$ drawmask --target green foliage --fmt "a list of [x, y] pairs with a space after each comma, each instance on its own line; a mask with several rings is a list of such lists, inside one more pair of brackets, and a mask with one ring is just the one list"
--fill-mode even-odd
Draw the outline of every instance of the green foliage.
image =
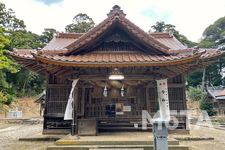
[[[159, 21], [161, 22], [157, 22], [155, 23], [157, 24], [150, 27], [154, 30], [152, 31], [156, 33], [159, 32], [165, 32], [165, 31], [167, 32], [172, 31], [174, 35], [180, 42], [188, 47], [193, 47], [197, 45], [199, 43], [193, 42], [187, 39], [187, 37], [179, 33], [180, 32], [175, 29], [176, 26], [171, 24], [165, 24], [165, 22], [163, 21]], [[152, 32], [150, 29], [149, 32]]]
[[216, 42], [215, 46], [216, 45], [217, 46], [223, 43], [221, 42], [224, 42], [225, 26], [225, 17], [221, 17], [223, 18], [220, 18], [214, 22], [215, 23], [211, 25], [206, 28], [203, 33], [204, 40], [202, 41]]
[[213, 110], [212, 112], [213, 106], [212, 102], [209, 102], [201, 100], [200, 103], [200, 108], [201, 110], [205, 110], [208, 114], [209, 116], [213, 116]]
[[15, 13], [11, 8], [7, 10], [5, 4], [4, 4], [0, 2], [0, 23], [7, 31], [11, 31], [22, 30], [26, 28], [26, 24], [25, 26], [24, 21], [17, 18], [16, 19]]
[[12, 73], [14, 73], [18, 71], [16, 68], [17, 67], [17, 63], [13, 62], [10, 58], [9, 60], [9, 56], [7, 54], [7, 50], [2, 49], [6, 46], [4, 45], [9, 45], [10, 42], [9, 39], [5, 38], [7, 37], [5, 36], [3, 30], [4, 30], [0, 25], [0, 70], [4, 69], [11, 72]]
[[51, 28], [47, 28], [43, 30], [45, 31], [41, 33], [44, 35], [41, 35], [40, 40], [43, 44], [47, 44], [48, 43], [52, 40], [54, 35], [56, 32], [56, 30]]
[[199, 88], [195, 88], [191, 86], [190, 86], [188, 91], [187, 92], [188, 97], [193, 101], [197, 101], [201, 100], [205, 98], [206, 94], [205, 92], [201, 92], [203, 91]]
[[6, 94], [2, 91], [0, 91], [0, 103], [5, 104], [11, 104], [11, 102], [13, 102], [15, 98], [14, 96], [7, 93]]
[[79, 13], [79, 14], [74, 17], [73, 19], [73, 23], [66, 26], [66, 29], [65, 27], [66, 32], [71, 33], [85, 33], [92, 29], [93, 28], [95, 24], [93, 20], [86, 14]]
[[[163, 21], [159, 21], [161, 22], [156, 22], [156, 25], [152, 25], [151, 27], [154, 31], [156, 34], [158, 32], [169, 31], [175, 28], [175, 26], [171, 24], [165, 24], [165, 22]], [[148, 31], [151, 32], [151, 30]]]
[[[35, 49], [39, 47], [44, 47], [45, 41], [44, 43], [46, 37], [49, 40], [53, 38], [53, 33], [51, 33], [55, 29], [51, 30], [45, 30], [44, 35], [40, 36], [31, 32], [26, 31], [26, 27], [23, 21], [15, 17], [15, 12], [11, 9], [7, 10], [4, 4], [0, 2], [0, 89], [3, 95], [1, 99], [4, 103], [9, 104], [14, 100], [16, 95], [19, 96], [34, 96], [42, 92], [45, 87], [45, 79], [42, 77], [28, 70], [16, 63], [12, 61], [11, 57], [7, 54], [7, 50], [12, 52], [13, 48], [20, 49]], [[51, 32], [48, 34], [46, 33], [49, 31]]]
[[190, 87], [188, 86], [196, 87], [202, 82], [203, 70], [204, 69], [202, 69], [198, 71], [189, 75], [186, 77], [185, 76], [185, 81], [189, 84], [186, 86]]
[[8, 105], [12, 103], [15, 99], [15, 96], [13, 95], [11, 95], [7, 93], [6, 95], [7, 99], [7, 103], [5, 104], [9, 104]]
[[[210, 25], [204, 30], [203, 34], [203, 38], [199, 44], [198, 43], [199, 48], [222, 48], [223, 51], [225, 49], [224, 45], [225, 41], [225, 17], [221, 17], [223, 18], [220, 18], [211, 25]], [[225, 86], [225, 81], [223, 76], [222, 75], [222, 68], [224, 68], [225, 66], [225, 58], [224, 56], [220, 58], [218, 62], [214, 62], [214, 63], [206, 67], [205, 76], [205, 83], [209, 86], [221, 86], [221, 85]], [[194, 73], [193, 74], [188, 76], [186, 79], [189, 85], [196, 86], [200, 84], [201, 84], [202, 72], [203, 71], [199, 71]]]
[[7, 102], [7, 98], [1, 90], [0, 95], [0, 103], [6, 103]]

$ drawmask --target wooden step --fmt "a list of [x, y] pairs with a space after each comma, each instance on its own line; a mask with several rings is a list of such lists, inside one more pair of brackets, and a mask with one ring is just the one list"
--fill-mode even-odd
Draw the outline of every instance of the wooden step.
[[[97, 125], [100, 125], [98, 126], [105, 125], [130, 125], [134, 126], [134, 124], [142, 125], [142, 123], [101, 123]], [[147, 125], [152, 126], [149, 122]]]
[[[139, 149], [148, 150], [154, 150], [154, 145], [71, 145], [67, 146], [50, 146], [46, 149], [49, 150], [82, 150], [80, 149], [84, 150], [101, 149], [107, 150], [105, 149], [110, 150], [124, 150], [122, 149], [131, 150]], [[169, 150], [189, 150], [189, 147], [184, 145], [169, 145]]]
[[[96, 146], [101, 145], [107, 145], [105, 146], [110, 145], [134, 145], [132, 146], [139, 145], [154, 145], [154, 140], [152, 139], [148, 139], [150, 140], [132, 140], [128, 141], [124, 140], [109, 140], [104, 141], [98, 140], [94, 141], [88, 140], [90, 141], [74, 140], [58, 140], [56, 143], [57, 146], [68, 145], [98, 145]], [[179, 145], [179, 141], [174, 139], [175, 140], [168, 140], [168, 144], [171, 145]]]
[[[99, 130], [142, 130], [142, 127], [136, 127], [138, 128], [134, 127], [123, 127], [119, 126], [117, 127], [113, 126], [115, 127], [98, 127]], [[152, 127], [147, 127], [147, 131], [148, 130], [152, 129]]]

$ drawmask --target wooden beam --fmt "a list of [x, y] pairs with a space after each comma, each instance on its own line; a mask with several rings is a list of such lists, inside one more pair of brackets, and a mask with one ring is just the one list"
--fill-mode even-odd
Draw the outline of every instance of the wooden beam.
[[62, 74], [63, 76], [65, 72], [69, 71], [71, 71], [65, 68], [61, 69], [63, 70], [59, 70], [56, 74], [55, 72], [55, 76], [57, 76], [61, 77]]
[[104, 74], [108, 74], [107, 67], [100, 67], [102, 68], [98, 68], [100, 69], [100, 73]]
[[[81, 79], [79, 80], [110, 80], [109, 77], [111, 75], [106, 75], [98, 74], [96, 75], [81, 75], [77, 76]], [[124, 79], [122, 80], [154, 80], [154, 75], [124, 75]]]
[[168, 87], [184, 87], [186, 85], [182, 83], [180, 84], [168, 84]]
[[141, 68], [139, 67], [134, 67], [131, 72], [131, 74], [137, 74]]

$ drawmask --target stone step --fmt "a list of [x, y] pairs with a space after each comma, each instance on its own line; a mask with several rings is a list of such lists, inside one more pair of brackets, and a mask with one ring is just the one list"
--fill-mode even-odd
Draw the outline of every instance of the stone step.
[[[154, 150], [154, 145], [70, 145], [66, 146], [50, 146], [46, 149], [49, 150], [93, 150], [91, 149], [100, 150], [118, 150]], [[168, 146], [169, 150], [189, 150], [189, 147], [184, 145], [170, 145]]]
[[[113, 127], [99, 127], [97, 128], [101, 131], [102, 130], [125, 130], [123, 131], [130, 130], [143, 130], [142, 127], [133, 127], [135, 126], [129, 127], [125, 127], [121, 126], [123, 127], [119, 126], [117, 127], [115, 126]], [[148, 130], [151, 130], [153, 128], [151, 127], [147, 127]], [[146, 131], [145, 129], [144, 131]]]
[[[127, 141], [123, 140], [117, 141], [116, 140], [112, 141], [113, 140], [105, 141], [99, 141], [101, 140], [95, 141], [89, 141], [73, 140], [58, 140], [56, 143], [57, 146], [66, 145], [73, 145], [71, 146], [76, 145], [76, 146], [79, 145], [94, 145], [98, 146], [99, 145], [103, 146], [106, 145], [104, 146], [111, 145], [122, 145], [120, 146], [128, 145], [132, 146], [139, 145], [154, 145], [154, 141], [152, 140], [144, 140], [140, 141], [134, 140]], [[168, 140], [168, 145], [179, 145], [179, 141], [174, 139], [175, 140]]]

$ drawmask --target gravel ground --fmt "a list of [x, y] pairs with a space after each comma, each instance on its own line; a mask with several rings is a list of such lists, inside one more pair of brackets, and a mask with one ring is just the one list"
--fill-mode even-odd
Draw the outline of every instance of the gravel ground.
[[[0, 150], [43, 150], [47, 148], [48, 146], [56, 144], [54, 143], [56, 142], [46, 141], [47, 142], [41, 141], [27, 141], [29, 142], [22, 141], [18, 141], [19, 138], [24, 137], [31, 135], [33, 135], [42, 131], [43, 126], [42, 124], [39, 124], [35, 125], [13, 125], [7, 128], [1, 128], [0, 131]], [[180, 145], [188, 145], [190, 148], [190, 150], [225, 150], [225, 130], [212, 129], [212, 130], [206, 127], [200, 127], [199, 130], [194, 130], [195, 125], [191, 125], [191, 135], [196, 136], [204, 136], [213, 137], [214, 139], [215, 140], [195, 141], [180, 141]], [[1, 123], [1, 126], [7, 126], [7, 124], [2, 125]]]
[[3, 129], [0, 130], [0, 150], [42, 150], [46, 149], [49, 145], [54, 145], [55, 142], [45, 141], [47, 142], [37, 141], [19, 141], [18, 142], [19, 138], [24, 137], [31, 135], [33, 135], [37, 133], [42, 132], [43, 125], [42, 124], [38, 124], [36, 125], [19, 125], [11, 126], [7, 128]]
[[196, 136], [204, 136], [213, 137], [214, 139], [214, 140], [196, 141], [180, 141], [180, 145], [188, 145], [190, 149], [191, 150], [225, 150], [225, 129], [223, 130], [214, 129], [210, 129], [207, 127], [201, 127], [197, 130], [194, 130], [195, 126], [196, 125], [192, 125], [190, 126], [191, 130], [191, 135]]

